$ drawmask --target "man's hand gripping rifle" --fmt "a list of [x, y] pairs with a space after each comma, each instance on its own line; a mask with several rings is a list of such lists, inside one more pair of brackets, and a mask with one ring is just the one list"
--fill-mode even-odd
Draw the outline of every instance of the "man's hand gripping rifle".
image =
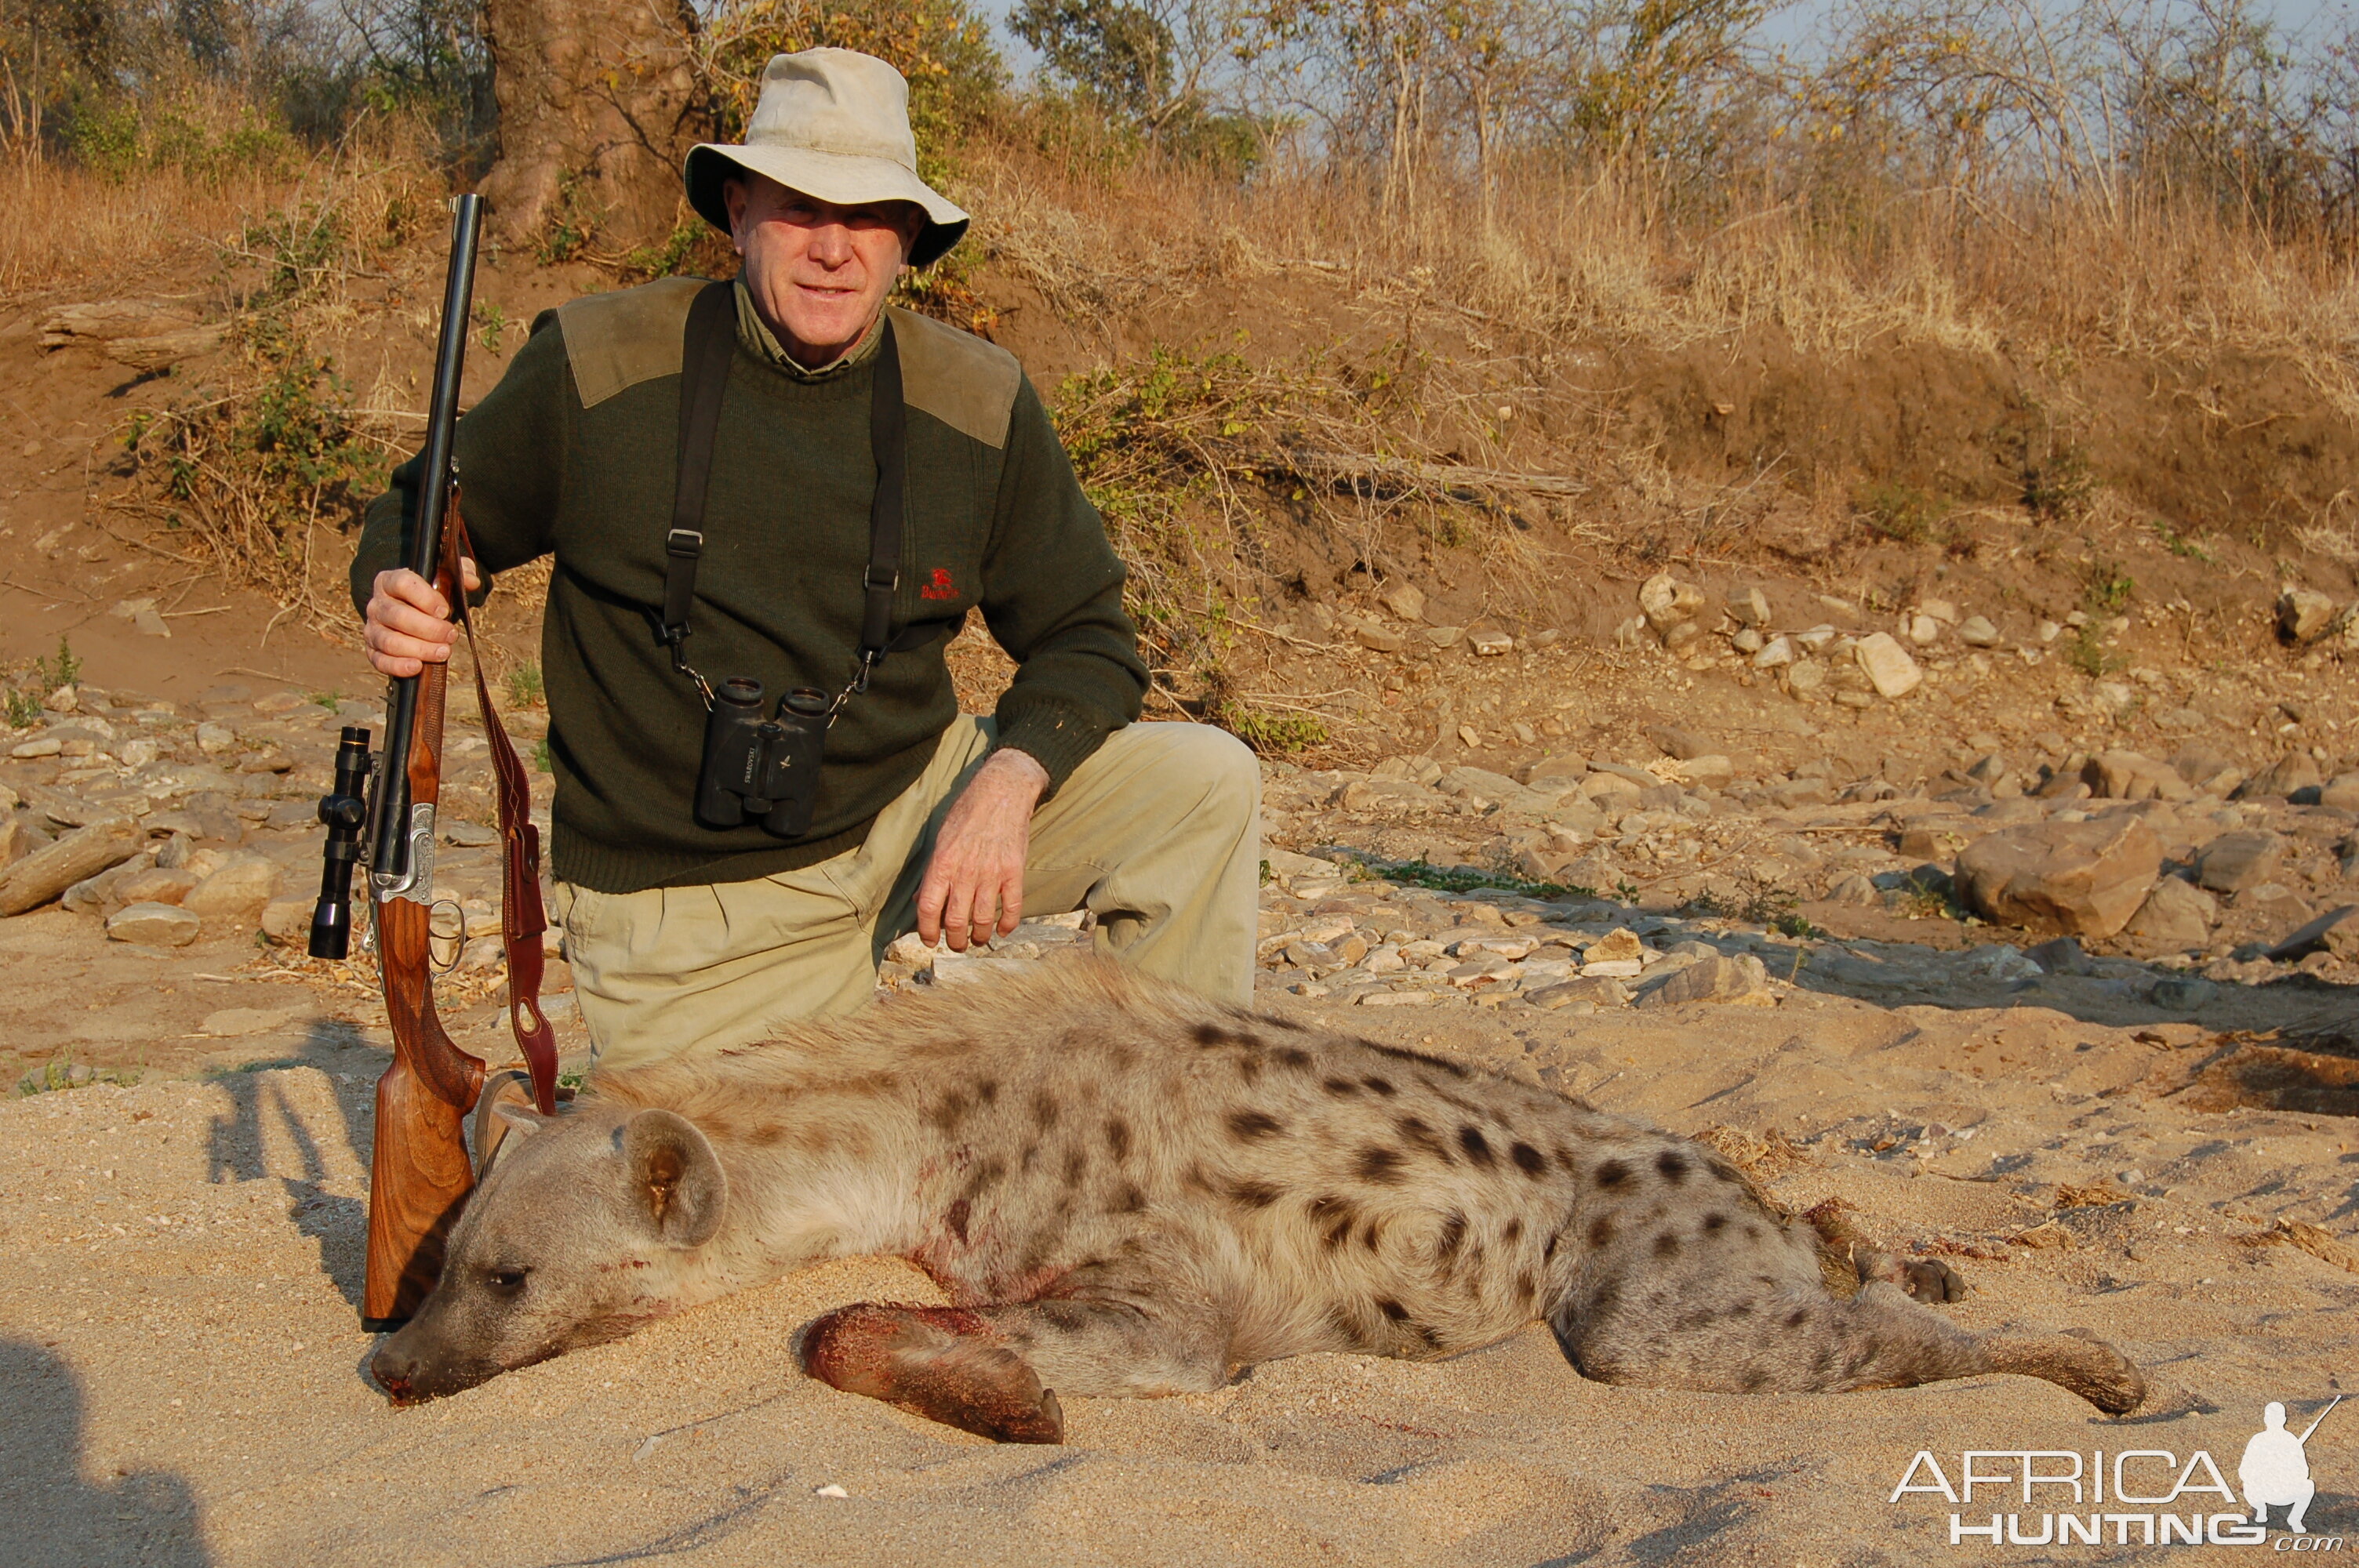
[[[462, 1127], [484, 1087], [484, 1064], [452, 1043], [436, 1015], [432, 993], [429, 932], [448, 665], [429, 662], [421, 675], [390, 682], [384, 752], [372, 760], [366, 728], [342, 730], [333, 792], [319, 806], [329, 834], [309, 951], [316, 957], [343, 958], [350, 948], [350, 876], [367, 846], [374, 935], [396, 1054], [377, 1087], [363, 1320], [371, 1330], [391, 1329], [409, 1318], [439, 1277], [445, 1237], [473, 1184]], [[404, 565], [434, 582], [473, 642], [459, 565], [469, 550], [458, 508], [453, 453], [481, 205], [473, 194], [458, 197], [416, 512]], [[538, 884], [538, 838], [523, 764], [496, 717], [478, 657], [474, 685], [495, 768], [503, 851], [503, 919], [512, 1030], [527, 1064], [535, 1099], [543, 1114], [556, 1108], [554, 1034], [538, 1005], [545, 922]]]

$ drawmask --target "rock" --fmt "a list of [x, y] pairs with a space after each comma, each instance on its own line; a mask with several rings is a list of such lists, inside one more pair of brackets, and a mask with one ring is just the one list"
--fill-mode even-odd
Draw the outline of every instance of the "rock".
[[1645, 787], [1617, 773], [1596, 772], [1590, 774], [1582, 781], [1579, 792], [1582, 797], [1597, 802], [1602, 808], [1614, 809], [1606, 806], [1605, 802], [1614, 800], [1620, 808], [1626, 809]]
[[165, 903], [148, 903], [127, 905], [106, 919], [105, 929], [108, 938], [141, 946], [173, 947], [186, 946], [197, 939], [202, 929], [201, 917], [183, 908]]
[[1946, 625], [1954, 626], [1960, 622], [1961, 611], [1953, 602], [1939, 599], [1926, 599], [1919, 601], [1919, 609], [1920, 612]]
[[2124, 930], [2135, 952], [2145, 957], [2200, 949], [2209, 945], [2212, 926], [2217, 914], [2217, 902], [2210, 893], [2180, 877], [2162, 877]]
[[112, 887], [108, 893], [114, 908], [142, 902], [180, 904], [199, 880], [185, 870], [158, 868], [153, 865], [138, 866], [127, 861], [122, 870], [130, 871]]
[[293, 898], [273, 899], [265, 906], [261, 919], [261, 928], [265, 935], [275, 944], [288, 946], [308, 941], [310, 927], [315, 906], [311, 901]]
[[50, 711], [61, 714], [76, 713], [80, 705], [79, 694], [76, 686], [64, 683], [52, 690], [43, 698], [43, 707]]
[[[1379, 814], [1399, 814], [1433, 811], [1442, 804], [1434, 793], [1410, 779], [1371, 778], [1345, 783], [1331, 799], [1331, 803], [1347, 811]], [[1517, 786], [1516, 794], [1525, 793]]]
[[1757, 654], [1766, 645], [1767, 640], [1757, 629], [1748, 626], [1739, 629], [1731, 639], [1731, 647], [1737, 653], [1747, 655]]
[[1371, 622], [1360, 622], [1353, 628], [1353, 638], [1360, 645], [1372, 651], [1389, 653], [1398, 653], [1406, 644], [1406, 638], [1400, 633]]
[[1904, 633], [1910, 643], [1922, 646], [1930, 644], [1938, 639], [1940, 630], [1940, 623], [1930, 616], [1919, 613], [1914, 613], [1904, 617]]
[[1586, 947], [1582, 954], [1583, 965], [1601, 962], [1637, 961], [1642, 958], [1645, 949], [1639, 936], [1625, 927], [1617, 927]]
[[2134, 752], [2108, 750], [2094, 756], [2084, 768], [2082, 777], [2098, 797], [2136, 801], [2152, 799], [2174, 801], [2190, 799], [2195, 791], [2175, 768]]
[[[1547, 827], [1561, 847], [1567, 848], [1585, 843], [1607, 827], [1604, 811], [1590, 797], [1573, 792], [1560, 795], [1546, 811]], [[1555, 832], [1560, 827], [1572, 836], [1567, 839]]]
[[1923, 674], [1912, 657], [1891, 634], [1878, 631], [1860, 639], [1854, 649], [1854, 658], [1880, 696], [1894, 700], [1915, 690], [1922, 683]]
[[57, 737], [45, 735], [16, 744], [10, 751], [11, 757], [19, 760], [32, 760], [59, 755], [62, 749], [62, 742]]
[[1423, 635], [1430, 643], [1439, 649], [1455, 645], [1464, 635], [1464, 628], [1458, 626], [1433, 626], [1425, 630]]
[[32, 852], [34, 834], [14, 815], [0, 815], [0, 872]]
[[124, 816], [90, 823], [34, 851], [0, 874], [0, 916], [14, 915], [49, 902], [78, 882], [127, 860], [140, 850], [147, 837], [135, 819]]
[[485, 825], [451, 818], [446, 819], [438, 817], [437, 827], [439, 836], [444, 843], [460, 848], [484, 848], [498, 843], [501, 838], [495, 828]]
[[1708, 753], [1691, 757], [1683, 761], [1680, 769], [1680, 779], [1691, 785], [1716, 790], [1725, 789], [1735, 779], [1735, 770], [1732, 760], [1725, 755]]
[[2243, 770], [2228, 755], [2199, 741], [2185, 747], [2171, 759], [2173, 768], [2199, 794], [2223, 798], [2234, 791], [2245, 776]]
[[1422, 591], [1411, 584], [1403, 582], [1393, 586], [1378, 596], [1378, 602], [1402, 621], [1414, 622], [1423, 621], [1427, 601]]
[[1656, 574], [1640, 586], [1638, 606], [1647, 622], [1658, 637], [1668, 639], [1671, 631], [1681, 624], [1691, 623], [1706, 604], [1706, 597], [1699, 587], [1675, 579], [1669, 572]]
[[1677, 971], [1641, 1000], [1641, 1006], [1651, 1009], [1699, 1002], [1748, 1005], [1772, 1005], [1775, 998], [1769, 988], [1766, 968], [1760, 959], [1748, 954], [1733, 957], [1716, 956], [1698, 960]]
[[2321, 787], [2320, 805], [2343, 811], [2359, 813], [2359, 773], [2346, 773], [2339, 775]]
[[1974, 615], [1958, 624], [1956, 634], [1960, 642], [1970, 647], [1986, 648], [1997, 645], [2001, 640], [2000, 633], [1994, 623], [1982, 615]]
[[2163, 847], [2153, 832], [2136, 817], [2124, 815], [2075, 823], [2028, 824], [1992, 833], [1961, 853], [1957, 864], [1957, 892], [1969, 907], [1995, 923], [2059, 934], [2102, 938], [2119, 933], [2147, 899], [2159, 875]]
[[2235, 799], [2288, 798], [2299, 790], [2318, 787], [2323, 783], [2318, 764], [2307, 751], [2297, 749], [2288, 752], [2277, 762], [2245, 784], [2234, 795]]
[[1513, 638], [1505, 633], [1494, 629], [1473, 633], [1468, 640], [1470, 647], [1478, 657], [1495, 657], [1503, 656], [1512, 652], [1515, 646]]
[[2321, 915], [2293, 932], [2266, 954], [2268, 958], [2281, 962], [2292, 962], [2323, 950], [2346, 960], [2359, 956], [2359, 905], [2345, 905]]
[[1864, 874], [1854, 873], [1835, 881], [1827, 890], [1826, 897], [1829, 902], [1844, 905], [1871, 906], [1881, 902], [1880, 892], [1873, 881]]
[[1811, 776], [1793, 779], [1773, 784], [1768, 792], [1771, 801], [1779, 810], [1791, 810], [1802, 806], [1828, 804], [1832, 798], [1832, 787], [1823, 777]]
[[1571, 886], [1584, 888], [1600, 896], [1612, 896], [1625, 874], [1618, 863], [1604, 853], [1591, 853], [1560, 867], [1558, 881]]
[[1600, 976], [1571, 979], [1522, 992], [1523, 1000], [1545, 1010], [1557, 1010], [1580, 1001], [1599, 1008], [1617, 1008], [1626, 1005], [1630, 997], [1629, 989], [1616, 979]]
[[2088, 957], [2077, 937], [2060, 936], [2038, 945], [2027, 950], [2023, 956], [2038, 966], [2043, 973], [2054, 975], [2083, 975], [2091, 972]]
[[2313, 589], [2287, 585], [2277, 600], [2276, 612], [2278, 633], [2283, 640], [2298, 644], [2311, 643], [2325, 633], [2334, 618], [2337, 607], [2331, 598]]
[[2277, 881], [2267, 881], [2246, 889], [2235, 901], [2238, 911], [2255, 921], [2264, 929], [2294, 930], [2310, 922], [2313, 916], [2312, 907], [2292, 888]]
[[1731, 594], [1727, 601], [1727, 612], [1744, 627], [1756, 629], [1767, 625], [1771, 618], [1771, 609], [1765, 592], [1759, 586], [1754, 586]]
[[1540, 759], [1521, 770], [1521, 782], [1533, 789], [1543, 789], [1552, 784], [1560, 789], [1569, 785], [1577, 786], [1589, 773], [1588, 759], [1576, 755], [1560, 754]]
[[141, 856], [135, 856], [121, 864], [86, 879], [67, 889], [60, 899], [60, 906], [71, 912], [103, 917], [130, 903], [142, 901], [114, 896], [114, 889], [128, 879], [150, 868]]
[[198, 724], [195, 733], [195, 740], [200, 750], [209, 755], [216, 755], [235, 750], [237, 746], [237, 738], [234, 731], [228, 726], [212, 721]]
[[1825, 686], [1827, 678], [1823, 665], [1813, 660], [1803, 659], [1791, 664], [1785, 680], [1788, 692], [1799, 700], [1808, 700], [1815, 697]]
[[2267, 881], [2281, 865], [2285, 843], [2277, 834], [2264, 830], [2245, 830], [2223, 834], [2199, 850], [2196, 860], [2196, 882], [2215, 892], [2234, 895]]
[[1690, 731], [1669, 726], [1657, 726], [1647, 729], [1647, 739], [1666, 755], [1682, 762], [1711, 752], [1713, 748], [1711, 741]]
[[1756, 669], [1767, 670], [1792, 665], [1797, 657], [1794, 644], [1788, 636], [1780, 635], [1769, 640], [1752, 658], [1751, 663]]
[[258, 853], [248, 851], [231, 856], [221, 868], [201, 881], [182, 900], [182, 906], [217, 925], [232, 925], [246, 927], [256, 927], [276, 890], [279, 871], [275, 862]]
[[2158, 979], [2147, 993], [2150, 1003], [2158, 1008], [2178, 1013], [2193, 1013], [2217, 998], [2219, 988], [2215, 983], [2196, 976], [2174, 976]]

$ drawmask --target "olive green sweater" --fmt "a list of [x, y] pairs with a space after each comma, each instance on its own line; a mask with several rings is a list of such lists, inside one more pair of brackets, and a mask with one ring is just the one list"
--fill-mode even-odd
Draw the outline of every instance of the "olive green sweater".
[[[755, 826], [709, 830], [691, 814], [705, 714], [700, 695], [655, 640], [648, 613], [661, 604], [674, 486], [684, 319], [701, 281], [668, 279], [546, 311], [498, 384], [459, 424], [456, 449], [463, 514], [480, 565], [491, 574], [553, 556], [541, 653], [557, 785], [552, 850], [555, 875], [605, 892], [745, 880], [806, 866], [860, 844], [876, 813], [918, 778], [958, 711], [943, 651], [964, 611], [973, 607], [1019, 669], [997, 705], [998, 743], [1037, 757], [1056, 788], [1113, 730], [1136, 719], [1147, 677], [1121, 601], [1124, 572], [1031, 385], [1012, 356], [980, 340], [908, 312], [892, 312], [907, 408], [906, 524], [895, 626], [940, 625], [941, 636], [886, 661], [830, 731], [810, 835], [788, 843]], [[774, 697], [796, 686], [839, 690], [855, 671], [875, 470], [868, 433], [874, 348], [815, 376], [784, 362], [749, 311], [742, 311], [701, 527], [705, 537], [686, 657], [711, 680], [751, 676]], [[375, 574], [405, 559], [419, 477], [414, 460], [369, 511], [351, 581], [363, 606]]]

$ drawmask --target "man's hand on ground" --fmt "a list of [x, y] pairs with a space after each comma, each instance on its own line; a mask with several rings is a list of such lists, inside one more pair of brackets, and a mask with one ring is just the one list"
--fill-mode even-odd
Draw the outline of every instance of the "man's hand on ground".
[[[458, 635], [450, 603], [427, 580], [405, 568], [377, 574], [366, 612], [365, 641], [373, 666], [388, 676], [404, 677], [420, 675], [425, 664], [446, 662]], [[464, 590], [473, 593], [481, 588], [481, 579], [473, 560], [462, 558]]]
[[952, 803], [938, 838], [918, 895], [918, 931], [929, 946], [946, 938], [952, 951], [964, 952], [972, 940], [988, 941], [993, 929], [1005, 935], [1019, 924], [1031, 816], [1049, 781], [1039, 762], [1019, 750], [994, 752]]

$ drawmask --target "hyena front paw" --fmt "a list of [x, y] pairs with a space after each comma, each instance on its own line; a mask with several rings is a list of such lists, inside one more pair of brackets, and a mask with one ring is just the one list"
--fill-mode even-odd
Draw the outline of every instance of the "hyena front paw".
[[1053, 1390], [1044, 1390], [1030, 1364], [975, 1313], [955, 1308], [892, 1307], [864, 1303], [837, 1310], [816, 1322], [805, 1336], [801, 1357], [809, 1374], [842, 1390], [875, 1398], [919, 1415], [1000, 1442], [1059, 1444], [1063, 1436], [1061, 1411]]

